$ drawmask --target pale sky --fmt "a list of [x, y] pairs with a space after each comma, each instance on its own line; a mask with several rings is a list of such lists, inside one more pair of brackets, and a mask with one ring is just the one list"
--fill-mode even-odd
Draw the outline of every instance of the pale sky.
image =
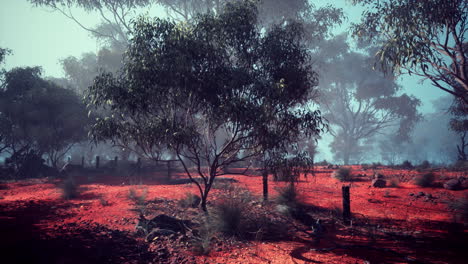
[[[62, 77], [64, 73], [60, 67], [59, 60], [71, 55], [78, 57], [85, 52], [97, 52], [99, 45], [89, 34], [74, 22], [57, 12], [52, 12], [49, 8], [35, 7], [25, 0], [0, 0], [0, 47], [12, 49], [14, 53], [6, 58], [6, 68], [25, 66], [42, 66], [45, 76]], [[446, 94], [434, 87], [427, 81], [422, 85], [418, 84], [419, 78], [404, 76], [400, 81], [406, 92], [414, 95], [422, 101], [424, 105], [419, 109], [424, 112], [432, 112], [432, 101]], [[345, 0], [330, 1], [320, 0], [315, 2], [317, 6], [330, 3], [343, 7], [349, 18], [347, 23], [340, 27], [337, 32], [347, 31], [349, 23], [359, 18], [360, 9], [352, 6]], [[83, 11], [75, 10], [74, 15], [85, 24], [91, 26], [96, 25], [99, 21], [98, 15], [88, 14]], [[157, 10], [155, 14], [161, 14]]]

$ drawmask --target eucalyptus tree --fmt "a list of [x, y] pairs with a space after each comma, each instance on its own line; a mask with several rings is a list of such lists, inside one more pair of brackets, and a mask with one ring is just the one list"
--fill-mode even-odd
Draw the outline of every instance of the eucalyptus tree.
[[[372, 66], [373, 62], [372, 55], [359, 52], [351, 51], [346, 41], [346, 36], [342, 35], [329, 42], [329, 49], [337, 50], [335, 57], [331, 57], [323, 71], [321, 81], [322, 105], [326, 111], [324, 115], [331, 125], [334, 139], [330, 146], [336, 158], [342, 160], [345, 164], [349, 164], [350, 160], [358, 161], [360, 155], [366, 152], [366, 147], [373, 136], [384, 132], [393, 131], [392, 127], [398, 128], [396, 133], [400, 140], [409, 140], [409, 133], [415, 124], [420, 118], [417, 108], [421, 102], [417, 99], [401, 92], [394, 78], [373, 70]], [[372, 47], [367, 47], [371, 54]]]
[[83, 139], [87, 135], [85, 130], [87, 123], [86, 110], [85, 106], [74, 92], [63, 88], [41, 77], [41, 69], [37, 67], [28, 67], [24, 68], [14, 68], [6, 73], [4, 89], [0, 90], [0, 115], [1, 119], [0, 134], [17, 169], [21, 170], [22, 168], [35, 170], [27, 167], [25, 163], [31, 158], [40, 159], [44, 154], [48, 157], [53, 165], [57, 168], [57, 163], [73, 145]]
[[461, 99], [468, 104], [468, 59], [463, 47], [467, 41], [468, 21], [468, 0], [386, 0], [382, 1], [372, 0], [354, 0], [354, 4], [360, 4], [367, 8], [360, 23], [353, 26], [354, 36], [365, 41], [371, 41], [381, 46], [376, 55], [379, 60], [383, 70], [394, 73], [416, 75], [430, 80], [434, 86]]
[[103, 107], [109, 112], [107, 116], [96, 121], [92, 130], [95, 140], [112, 140], [121, 144], [134, 144], [148, 153], [158, 154], [167, 149], [175, 152], [187, 175], [197, 187], [202, 198], [201, 207], [205, 212], [207, 199], [215, 178], [224, 174], [224, 169], [231, 164], [257, 156], [270, 149], [287, 148], [300, 134], [317, 135], [323, 128], [323, 121], [319, 111], [312, 110], [310, 97], [317, 85], [317, 77], [311, 66], [307, 50], [303, 45], [303, 30], [299, 23], [288, 23], [275, 26], [263, 33], [257, 24], [257, 10], [255, 4], [249, 1], [226, 4], [222, 12], [199, 15], [189, 23], [176, 23], [166, 20], [141, 17], [135, 23], [132, 38], [126, 54], [125, 63], [119, 74], [106, 73], [99, 76], [89, 90], [90, 107]]
[[[55, 11], [59, 12], [76, 23], [81, 28], [91, 33], [94, 37], [110, 46], [123, 48], [127, 45], [129, 38], [129, 34], [132, 19], [136, 17], [138, 9], [150, 9], [153, 5], [154, 0], [27, 0], [36, 6], [48, 7]], [[75, 14], [77, 9], [81, 9], [88, 13], [96, 13], [101, 20], [101, 23], [97, 25], [88, 25], [79, 17]]]
[[468, 108], [465, 103], [465, 102], [459, 99], [455, 99], [450, 109], [450, 112], [452, 116], [450, 123], [450, 129], [456, 133], [459, 137], [459, 142], [457, 145], [457, 155], [459, 160], [467, 161], [467, 157], [468, 139]]

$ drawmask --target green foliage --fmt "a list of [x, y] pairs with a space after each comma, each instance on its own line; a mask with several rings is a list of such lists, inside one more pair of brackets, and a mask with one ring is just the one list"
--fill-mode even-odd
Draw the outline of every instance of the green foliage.
[[74, 92], [60, 87], [49, 81], [42, 79], [40, 67], [27, 67], [25, 68], [14, 68], [5, 74], [5, 88], [0, 91], [0, 138], [3, 138], [3, 144], [9, 148], [13, 153], [34, 153], [39, 157], [46, 154], [56, 168], [58, 161], [73, 144], [83, 139], [86, 135], [87, 120], [85, 106]]
[[458, 134], [460, 141], [457, 145], [458, 159], [464, 161], [468, 160], [466, 150], [468, 146], [468, 137], [467, 139], [468, 131], [468, 104], [461, 100], [455, 100], [450, 108], [450, 110], [452, 117], [450, 121], [450, 126], [451, 130], [452, 130]]
[[333, 172], [331, 176], [334, 178], [339, 180], [343, 182], [350, 181], [352, 180], [351, 169], [352, 168], [348, 168], [342, 167], [337, 170]]
[[403, 162], [401, 162], [403, 163], [398, 166], [402, 168], [405, 169], [413, 169], [414, 167], [410, 161], [406, 160]]
[[426, 173], [426, 174], [416, 177], [415, 181], [416, 185], [420, 186], [421, 187], [430, 187], [433, 185], [435, 178], [435, 174], [433, 173]]
[[296, 155], [291, 155], [291, 153], [285, 152], [270, 152], [270, 158], [265, 161], [266, 165], [269, 171], [273, 173], [274, 180], [277, 181], [296, 182], [299, 178], [302, 173], [307, 177], [307, 175], [312, 173], [314, 164], [313, 159], [307, 152], [299, 153], [294, 154]]
[[353, 26], [353, 34], [364, 42], [372, 41], [380, 46], [376, 56], [380, 63], [380, 68], [386, 71], [413, 74], [428, 78], [433, 85], [463, 100], [468, 104], [468, 93], [467, 66], [465, 62], [467, 58], [465, 49], [468, 13], [468, 2], [464, 0], [428, 0], [424, 1], [402, 0], [388, 0], [382, 1], [356, 0], [353, 2], [361, 4], [366, 8], [360, 23]]
[[[125, 63], [119, 75], [105, 73], [96, 78], [88, 93], [91, 110], [102, 106], [109, 115], [96, 120], [91, 133], [95, 140], [110, 140], [125, 146], [134, 145], [146, 155], [154, 159], [159, 158], [163, 152], [174, 152], [182, 163], [188, 176], [193, 179], [188, 167], [195, 165], [198, 176], [204, 180], [202, 184], [196, 183], [202, 198], [202, 208], [206, 211], [206, 198], [216, 176], [222, 175], [222, 169], [230, 164], [260, 155], [266, 150], [288, 146], [300, 135], [318, 135], [324, 127], [320, 112], [311, 110], [309, 99], [317, 84], [317, 77], [311, 66], [308, 51], [302, 44], [303, 30], [300, 24], [292, 22], [275, 26], [263, 33], [256, 25], [257, 13], [254, 3], [247, 1], [228, 3], [221, 13], [201, 15], [189, 23], [176, 23], [165, 20], [140, 17], [134, 24], [132, 38], [126, 54]], [[201, 170], [205, 163], [210, 170], [206, 173]]]
[[352, 50], [345, 35], [341, 35], [326, 42], [324, 49], [331, 57], [322, 67], [320, 85], [322, 89], [322, 104], [325, 116], [332, 126], [333, 130], [333, 139], [330, 146], [336, 160], [342, 160], [345, 165], [360, 163], [362, 159], [370, 158], [365, 155], [371, 152], [373, 136], [391, 128], [397, 130], [396, 133], [400, 141], [408, 140], [411, 131], [415, 123], [419, 121], [421, 117], [417, 109], [420, 104], [420, 100], [414, 97], [401, 92], [401, 88], [397, 83], [395, 78], [387, 76], [373, 69], [372, 60], [375, 48], [369, 44], [364, 52]]
[[430, 161], [424, 160], [422, 163], [417, 166], [419, 170], [420, 169], [425, 170], [425, 169], [429, 169], [431, 166], [432, 165], [428, 162]]

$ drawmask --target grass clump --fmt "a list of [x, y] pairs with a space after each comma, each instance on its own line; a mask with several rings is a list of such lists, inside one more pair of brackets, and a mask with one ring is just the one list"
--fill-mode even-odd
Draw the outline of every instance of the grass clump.
[[212, 246], [211, 248], [212, 240], [214, 237], [214, 232], [212, 226], [211, 221], [209, 217], [207, 217], [202, 220], [197, 236], [193, 237], [192, 241], [191, 242], [192, 252], [197, 255], [207, 255], [211, 252]]
[[227, 190], [226, 188], [214, 207], [214, 211], [213, 222], [215, 230], [226, 235], [237, 236], [241, 236], [246, 230], [244, 229], [245, 225], [241, 224], [244, 222], [246, 214], [254, 199], [248, 190], [232, 185]]
[[415, 182], [416, 184], [417, 185], [421, 187], [429, 187], [433, 185], [435, 178], [435, 174], [433, 173], [427, 173], [423, 175], [416, 178]]
[[69, 177], [65, 179], [62, 186], [62, 198], [67, 200], [72, 199], [73, 199], [79, 196], [79, 186], [73, 178], [74, 177]]
[[448, 208], [454, 211], [454, 220], [459, 221], [465, 224], [468, 223], [468, 197], [466, 197], [453, 201], [448, 204]]
[[291, 183], [286, 186], [282, 188], [278, 188], [278, 195], [275, 201], [278, 203], [277, 210], [281, 213], [295, 218], [301, 214], [303, 210], [303, 205], [302, 200], [299, 194], [295, 185]]
[[351, 181], [352, 177], [351, 176], [351, 169], [349, 168], [339, 168], [339, 169], [335, 171], [332, 173], [332, 177], [339, 180], [343, 182], [350, 181]]
[[245, 205], [237, 199], [231, 199], [233, 200], [223, 201], [216, 205], [215, 212], [216, 230], [226, 235], [238, 235], [242, 233], [241, 227], [241, 223], [244, 217], [245, 211]]
[[134, 210], [144, 215], [146, 211], [146, 205], [147, 189], [143, 189], [139, 194], [138, 191], [136, 189], [132, 188], [129, 191], [128, 198], [134, 203], [135, 207], [135, 209]]

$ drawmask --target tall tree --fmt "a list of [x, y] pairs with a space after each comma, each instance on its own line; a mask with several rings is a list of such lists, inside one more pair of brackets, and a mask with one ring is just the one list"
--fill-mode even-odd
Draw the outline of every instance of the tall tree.
[[360, 154], [365, 153], [365, 142], [374, 136], [385, 131], [394, 126], [399, 127], [397, 134], [401, 140], [408, 139], [410, 131], [415, 123], [420, 117], [416, 109], [421, 102], [413, 97], [400, 93], [400, 88], [392, 77], [384, 75], [372, 69], [373, 55], [351, 51], [346, 41], [346, 35], [341, 35], [329, 42], [328, 49], [337, 49], [335, 57], [329, 60], [322, 71], [321, 85], [323, 98], [322, 104], [326, 110], [325, 117], [331, 122], [334, 139], [331, 146], [336, 157], [347, 164], [354, 158], [354, 162], [359, 158]]
[[[228, 3], [223, 11], [217, 14], [210, 13], [196, 17], [192, 23], [178, 23], [157, 19], [140, 18], [136, 23], [124, 66], [120, 75], [104, 74], [98, 77], [88, 93], [93, 106], [105, 106], [110, 115], [94, 124], [93, 134], [97, 140], [106, 139], [152, 147], [156, 150], [167, 149], [174, 151], [189, 177], [199, 189], [202, 199], [201, 208], [206, 211], [207, 198], [215, 178], [224, 174], [224, 167], [260, 154], [267, 149], [286, 147], [302, 133], [316, 136], [321, 130], [323, 123], [319, 112], [305, 106], [311, 103], [309, 99], [317, 84], [317, 78], [311, 67], [307, 50], [302, 44], [302, 30], [300, 24], [291, 23], [275, 26], [263, 34], [257, 25], [257, 9], [251, 1]], [[195, 179], [200, 177], [201, 183]]]
[[382, 1], [370, 0], [353, 0], [354, 3], [361, 4], [367, 8], [360, 23], [354, 25], [354, 36], [365, 41], [372, 41], [381, 47], [376, 55], [383, 69], [397, 74], [404, 73], [417, 75], [430, 80], [432, 84], [438, 88], [459, 98], [468, 104], [468, 58], [463, 46], [467, 42], [468, 0], [386, 0]]
[[56, 166], [58, 161], [71, 146], [87, 135], [85, 129], [87, 121], [85, 106], [74, 92], [63, 88], [41, 78], [41, 69], [37, 67], [29, 67], [27, 68], [15, 68], [6, 73], [4, 89], [0, 91], [0, 113], [2, 120], [0, 130], [0, 135], [4, 138], [12, 157], [19, 157], [36, 156], [40, 158], [45, 153], [51, 160], [52, 164]]
[[458, 159], [461, 160], [466, 161], [467, 157], [468, 139], [467, 134], [468, 136], [468, 108], [465, 103], [465, 102], [459, 99], [456, 99], [450, 108], [450, 112], [453, 117], [450, 121], [450, 129], [457, 133], [459, 137], [459, 144], [457, 144], [457, 149]]

